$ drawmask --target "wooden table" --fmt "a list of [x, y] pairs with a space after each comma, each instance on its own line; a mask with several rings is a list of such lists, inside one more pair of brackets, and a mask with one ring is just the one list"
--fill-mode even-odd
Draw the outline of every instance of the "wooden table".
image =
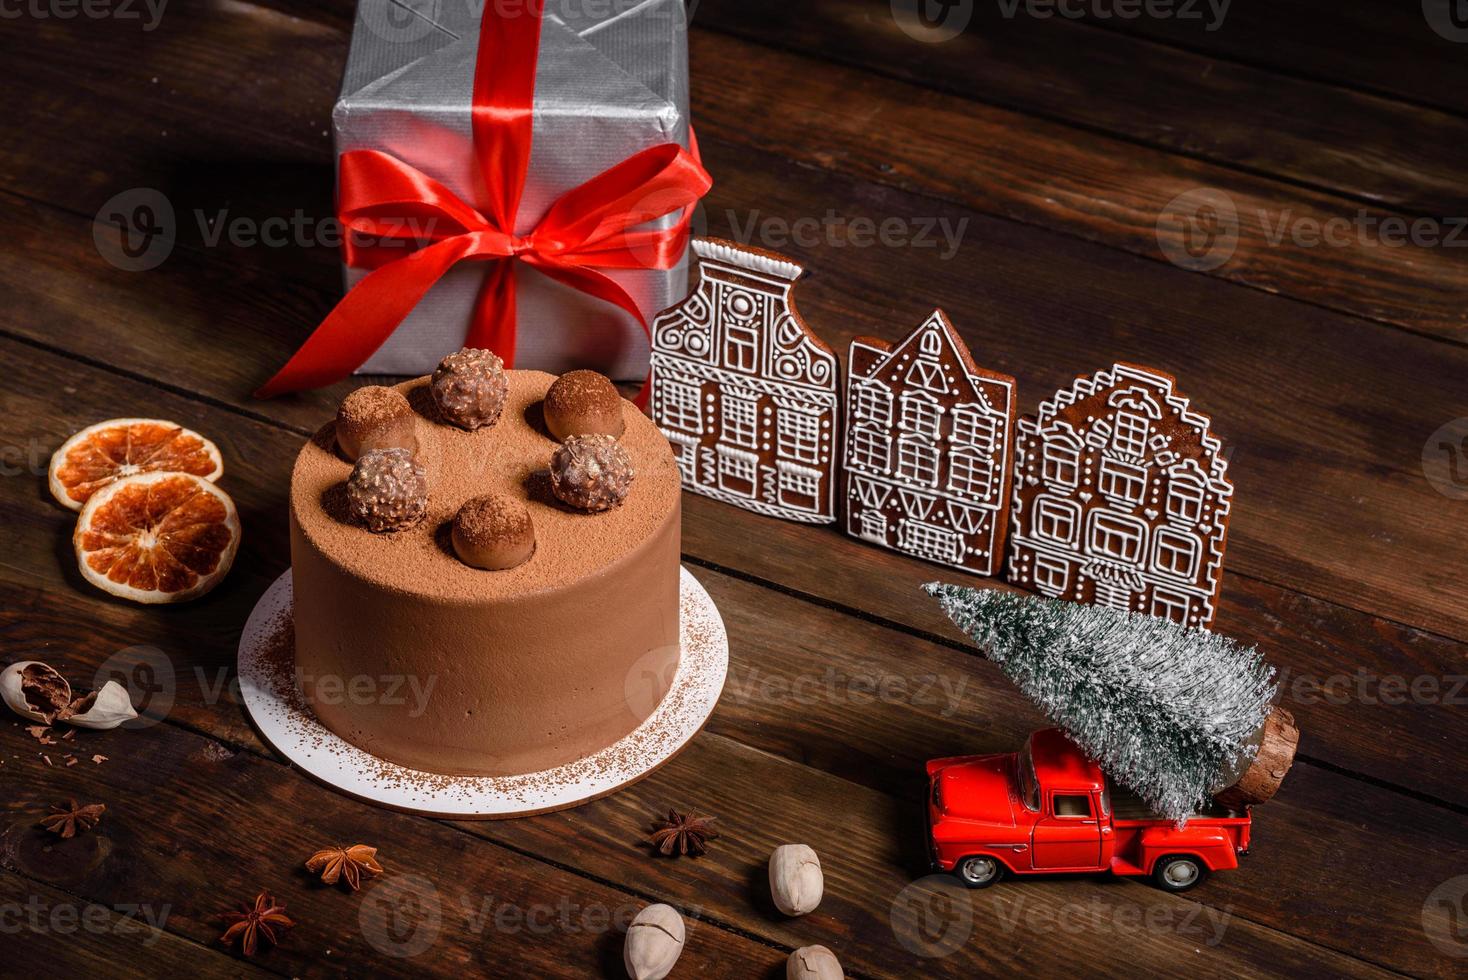
[[[261, 746], [229, 685], [244, 615], [288, 562], [284, 498], [295, 450], [352, 385], [263, 403], [249, 397], [339, 295], [337, 255], [314, 236], [332, 210], [330, 115], [352, 23], [349, 0], [175, 0], [155, 25], [140, 3], [100, 20], [43, 0], [0, 22], [6, 77], [0, 144], [0, 348], [7, 370], [0, 584], [5, 659], [47, 659], [84, 684], [119, 649], [152, 644], [167, 658], [174, 700], [162, 723], [42, 747], [18, 724], [0, 725], [0, 973], [33, 976], [186, 974], [620, 976], [621, 921], [652, 900], [679, 906], [692, 928], [676, 976], [780, 977], [789, 950], [817, 942], [835, 950], [851, 976], [1104, 973], [1461, 975], [1467, 952], [1468, 799], [1464, 643], [1468, 638], [1468, 507], [1433, 433], [1468, 414], [1468, 215], [1468, 47], [1412, 4], [1238, 3], [1216, 31], [1194, 18], [1001, 16], [1002, 4], [979, 4], [966, 31], [942, 44], [909, 38], [881, 0], [703, 0], [692, 32], [695, 114], [715, 188], [704, 209], [711, 234], [749, 234], [814, 269], [800, 299], [810, 322], [839, 351], [859, 332], [896, 339], [941, 304], [983, 364], [1019, 377], [1023, 412], [1073, 377], [1124, 359], [1174, 372], [1228, 443], [1238, 492], [1218, 630], [1260, 645], [1285, 675], [1286, 702], [1304, 729], [1301, 757], [1278, 798], [1256, 812], [1254, 848], [1243, 867], [1178, 898], [1136, 882], [1087, 877], [1007, 883], [956, 904], [913, 907], [904, 887], [924, 876], [921, 763], [932, 756], [1013, 749], [1043, 719], [915, 590], [942, 571], [821, 529], [776, 522], [689, 495], [684, 560], [721, 607], [733, 641], [730, 683], [708, 729], [668, 767], [612, 798], [563, 813], [512, 822], [459, 824], [376, 810], [320, 787]], [[51, 450], [81, 425], [127, 414], [171, 417], [220, 441], [247, 534], [232, 576], [208, 599], [164, 610], [110, 601], [80, 581], [69, 550], [72, 516], [50, 503], [42, 473]], [[92, 220], [108, 199], [140, 187], [161, 190], [176, 213], [177, 245], [157, 269], [128, 272], [100, 257]], [[787, 921], [773, 911], [763, 882], [768, 851], [789, 840], [813, 844], [826, 867], [826, 899], [814, 915]], [[244, 962], [219, 946], [217, 914], [270, 889], [300, 922], [282, 946]], [[646, 824], [670, 805], [716, 813], [725, 835], [702, 860], [655, 860], [637, 845]], [[299, 866], [312, 850], [335, 842], [376, 844], [391, 874], [357, 896], [314, 885]], [[854, 244], [856, 218], [963, 229], [959, 248]], [[48, 804], [71, 797], [109, 806], [96, 832], [57, 843], [34, 826]], [[213, 230], [301, 216], [306, 232], [274, 247]], [[1237, 214], [1182, 223], [1176, 196], [1217, 190]], [[835, 230], [782, 242], [784, 224], [831, 211]], [[894, 936], [894, 907], [927, 917], [917, 945]], [[874, 699], [867, 684], [898, 677], [905, 693]], [[1414, 245], [1387, 242], [1397, 227], [1418, 231]]]

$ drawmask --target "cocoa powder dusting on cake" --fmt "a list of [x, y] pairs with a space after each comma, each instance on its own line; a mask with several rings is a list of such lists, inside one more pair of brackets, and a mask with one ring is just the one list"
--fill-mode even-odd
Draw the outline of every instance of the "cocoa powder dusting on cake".
[[491, 543], [505, 540], [522, 534], [529, 522], [528, 514], [523, 507], [514, 507], [507, 498], [496, 495], [485, 495], [466, 503], [459, 511], [456, 526], [462, 530], [466, 536], [483, 543]]
[[[331, 488], [347, 480], [353, 467], [315, 440], [307, 445], [298, 459], [292, 485], [292, 508], [301, 532], [312, 545], [352, 573], [385, 587], [430, 593], [446, 601], [482, 602], [498, 594], [520, 595], [540, 589], [556, 588], [598, 571], [647, 545], [657, 534], [678, 533], [681, 479], [668, 442], [644, 415], [627, 412], [627, 429], [620, 441], [637, 471], [637, 489], [621, 506], [591, 518], [565, 508], [549, 494], [543, 470], [557, 443], [526, 422], [527, 410], [542, 401], [554, 377], [539, 371], [509, 371], [509, 393], [499, 425], [468, 431], [415, 414], [420, 463], [425, 467], [431, 491], [426, 518], [411, 528], [388, 535], [373, 535], [333, 518], [322, 506]], [[439, 529], [450, 523], [465, 500], [490, 492], [507, 495], [525, 504], [535, 525], [537, 544], [533, 558], [516, 568], [490, 575], [462, 563], [439, 539]], [[414, 392], [428, 389], [427, 377], [397, 386], [413, 405], [421, 401]]]
[[292, 711], [309, 713], [309, 706], [297, 683], [295, 673], [294, 628], [289, 610], [284, 610], [264, 627], [264, 638], [259, 658], [259, 662], [278, 695]]
[[[475, 805], [487, 793], [525, 805], [539, 804], [567, 786], [575, 786], [591, 778], [610, 778], [618, 782], [634, 780], [667, 762], [673, 752], [684, 745], [692, 726], [704, 721], [697, 693], [707, 686], [707, 672], [720, 669], [722, 632], [708, 617], [708, 610], [685, 589], [680, 598], [683, 657], [679, 672], [689, 678], [685, 687], [670, 691], [653, 719], [620, 742], [584, 758], [545, 771], [520, 775], [486, 777], [439, 774], [404, 768], [323, 736], [316, 746], [349, 761], [381, 787], [410, 794], [410, 802], [432, 809], [443, 806], [447, 796]], [[259, 662], [279, 692], [294, 692], [287, 698], [291, 727], [302, 732], [317, 727], [296, 685], [290, 611], [285, 610], [268, 624]]]
[[552, 384], [545, 397], [543, 413], [547, 428], [557, 438], [563, 440], [572, 435], [603, 434], [619, 438], [625, 429], [621, 396], [606, 377], [594, 371], [578, 370], [563, 375]]
[[407, 414], [409, 410], [403, 395], [394, 388], [379, 386], [369, 386], [354, 390], [343, 400], [338, 413], [339, 424], [345, 424], [361, 429], [388, 423]]
[[452, 547], [463, 562], [477, 568], [500, 571], [514, 568], [530, 558], [535, 549], [535, 535], [533, 522], [525, 505], [514, 499], [500, 494], [485, 494], [467, 501], [455, 515], [451, 532]]
[[401, 392], [394, 388], [378, 386], [367, 386], [350, 392], [339, 406], [336, 419], [336, 438], [341, 450], [348, 459], [355, 460], [369, 450], [391, 448], [416, 449], [412, 409]]

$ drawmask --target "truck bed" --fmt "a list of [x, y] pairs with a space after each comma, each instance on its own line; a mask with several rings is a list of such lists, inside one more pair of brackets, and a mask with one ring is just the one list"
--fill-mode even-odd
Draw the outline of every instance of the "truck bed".
[[[1115, 821], [1161, 821], [1166, 819], [1155, 812], [1137, 795], [1125, 787], [1112, 783], [1110, 788], [1113, 813]], [[1192, 816], [1207, 819], [1241, 817], [1242, 814], [1234, 813], [1210, 800]]]

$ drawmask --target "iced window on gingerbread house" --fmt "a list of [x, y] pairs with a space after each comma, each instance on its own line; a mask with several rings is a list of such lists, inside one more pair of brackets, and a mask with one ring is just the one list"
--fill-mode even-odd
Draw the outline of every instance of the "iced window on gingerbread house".
[[669, 427], [692, 433], [701, 432], [700, 391], [699, 386], [683, 382], [670, 380], [664, 382], [661, 389], [663, 398], [663, 421]]
[[997, 422], [995, 418], [982, 412], [977, 406], [959, 406], [954, 409], [952, 439], [957, 443], [963, 443], [971, 445], [986, 453], [994, 453], [997, 440]]
[[899, 544], [906, 550], [918, 555], [940, 561], [953, 561], [962, 556], [962, 542], [958, 535], [951, 530], [913, 521], [904, 521], [901, 526]]
[[1073, 502], [1043, 497], [1038, 499], [1036, 509], [1036, 533], [1041, 537], [1060, 542], [1071, 544], [1075, 542], [1077, 524], [1080, 512], [1079, 506]]
[[892, 393], [882, 385], [874, 383], [864, 383], [856, 388], [852, 414], [855, 419], [882, 426], [890, 426], [892, 419]]
[[1145, 495], [1147, 476], [1144, 468], [1108, 458], [1102, 460], [1098, 488], [1103, 495], [1132, 503], [1139, 503]]
[[728, 368], [745, 371], [754, 371], [757, 361], [758, 329], [755, 324], [729, 323], [726, 327], [725, 350], [725, 363]]
[[778, 442], [779, 454], [784, 457], [814, 464], [820, 460], [820, 421], [818, 408], [805, 409], [788, 406], [780, 406], [777, 418]]
[[742, 393], [726, 392], [722, 405], [722, 439], [734, 445], [749, 448], [757, 447], [757, 401], [755, 397]]
[[1158, 589], [1154, 594], [1151, 610], [1152, 615], [1170, 619], [1185, 624], [1191, 604], [1187, 596]]
[[863, 425], [856, 428], [852, 436], [852, 462], [859, 466], [878, 471], [885, 472], [890, 464], [890, 438], [885, 429], [871, 428]]
[[851, 414], [855, 418], [874, 425], [893, 425], [893, 394], [879, 384], [869, 383], [856, 388], [856, 405], [851, 406]]
[[718, 471], [720, 488], [728, 492], [750, 497], [754, 496], [757, 476], [758, 458], [755, 454], [727, 448], [719, 447]]
[[1119, 514], [1096, 512], [1091, 523], [1089, 547], [1093, 553], [1118, 559], [1130, 563], [1136, 563], [1140, 557], [1146, 534], [1146, 527], [1139, 521]]
[[1047, 442], [1043, 450], [1044, 466], [1044, 477], [1047, 482], [1064, 486], [1074, 487], [1078, 484], [1079, 468], [1079, 449], [1063, 443]]
[[1196, 572], [1202, 544], [1195, 538], [1177, 531], [1164, 529], [1158, 532], [1156, 543], [1155, 565], [1158, 570], [1191, 579]]
[[991, 490], [993, 473], [992, 459], [973, 449], [959, 448], [950, 453], [948, 488], [979, 497], [987, 497]]
[[1148, 420], [1140, 415], [1123, 410], [1116, 417], [1112, 446], [1118, 453], [1139, 457], [1145, 454], [1149, 428]]
[[922, 335], [919, 342], [920, 352], [930, 358], [935, 358], [942, 352], [942, 338], [938, 329], [930, 327]]
[[933, 439], [938, 437], [942, 408], [928, 396], [909, 392], [902, 396], [902, 406], [901, 428], [906, 431]]
[[781, 497], [783, 503], [805, 509], [813, 509], [819, 501], [821, 471], [781, 461], [778, 465]]
[[888, 525], [885, 513], [879, 509], [869, 508], [862, 511], [859, 517], [859, 532], [862, 537], [880, 542], [885, 541]]
[[938, 450], [934, 445], [913, 436], [904, 436], [899, 439], [898, 450], [898, 474], [914, 482], [936, 487], [938, 474]]
[[1197, 521], [1201, 515], [1204, 496], [1203, 487], [1195, 481], [1187, 479], [1174, 479], [1169, 488], [1167, 503], [1167, 511], [1170, 516], [1189, 522]]
[[1044, 556], [1037, 556], [1035, 561], [1034, 578], [1037, 589], [1044, 594], [1054, 597], [1062, 596], [1069, 585], [1070, 564], [1065, 560]]
[[695, 437], [674, 432], [667, 434], [677, 464], [683, 477], [688, 480], [696, 480], [697, 454], [699, 440]]

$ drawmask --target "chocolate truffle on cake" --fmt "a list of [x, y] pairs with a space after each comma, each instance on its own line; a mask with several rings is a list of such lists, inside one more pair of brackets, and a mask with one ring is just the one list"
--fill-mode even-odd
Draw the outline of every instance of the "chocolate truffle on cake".
[[552, 455], [550, 470], [552, 490], [561, 501], [571, 506], [588, 511], [604, 511], [620, 506], [626, 497], [635, 474], [629, 454], [616, 439], [608, 435], [570, 435]]
[[547, 429], [556, 439], [564, 441], [568, 436], [600, 434], [619, 438], [624, 430], [622, 399], [610, 380], [595, 371], [577, 370], [560, 376], [551, 386], [544, 399], [543, 412]]
[[507, 398], [508, 381], [501, 359], [490, 350], [465, 348], [445, 357], [433, 374], [430, 387], [433, 398], [443, 419], [468, 431], [494, 425], [499, 419]]
[[338, 446], [349, 460], [355, 461], [368, 451], [395, 448], [416, 451], [414, 413], [405, 396], [393, 387], [367, 386], [352, 391], [344, 398], [338, 410], [335, 430]]
[[451, 537], [455, 552], [463, 562], [471, 566], [488, 570], [503, 570], [513, 568], [527, 561], [535, 552], [535, 531], [529, 512], [520, 501], [497, 494], [487, 494], [470, 499], [461, 506], [453, 521]]
[[417, 524], [426, 515], [428, 500], [428, 486], [425, 469], [407, 449], [369, 450], [358, 460], [346, 485], [347, 500], [353, 518], [374, 533], [400, 530]]

